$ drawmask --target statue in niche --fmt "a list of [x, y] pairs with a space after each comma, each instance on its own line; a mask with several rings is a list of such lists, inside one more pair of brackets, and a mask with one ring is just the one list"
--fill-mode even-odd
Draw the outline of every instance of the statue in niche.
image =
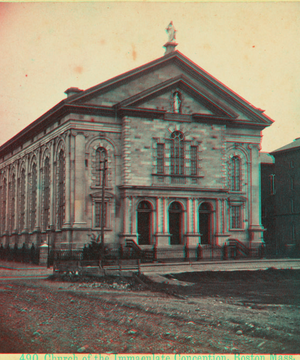
[[179, 92], [176, 91], [173, 96], [173, 109], [174, 113], [180, 113], [181, 105], [181, 100]]
[[168, 42], [173, 42], [175, 40], [176, 36], [176, 31], [172, 22], [173, 21], [171, 21], [166, 30], [168, 34]]

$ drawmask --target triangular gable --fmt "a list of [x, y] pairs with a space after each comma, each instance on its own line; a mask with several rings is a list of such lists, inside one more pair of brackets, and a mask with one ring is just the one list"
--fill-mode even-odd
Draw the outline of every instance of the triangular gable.
[[[162, 108], [167, 109], [167, 106], [162, 107], [162, 100], [170, 104], [171, 102], [170, 94], [176, 90], [180, 90], [184, 97], [186, 103], [188, 95], [192, 100], [193, 105], [191, 109], [191, 113], [196, 113], [230, 117], [235, 118], [238, 116], [229, 109], [223, 108], [213, 101], [212, 97], [202, 91], [202, 92], [197, 89], [197, 85], [188, 79], [183, 75], [181, 75], [161, 83], [124, 100], [116, 104], [114, 108], [118, 109], [127, 107], [152, 108]], [[163, 95], [167, 94], [167, 98]]]
[[[157, 86], [159, 87], [163, 82], [170, 80], [172, 83], [172, 78], [179, 76], [185, 76], [186, 78], [193, 79], [195, 92], [193, 94], [195, 95], [197, 91], [203, 98], [212, 103], [219, 98], [218, 105], [219, 108], [232, 116], [237, 113], [240, 119], [262, 125], [269, 126], [273, 121], [260, 110], [252, 105], [220, 82], [186, 57], [178, 51], [175, 51], [156, 60], [111, 79], [103, 83], [89, 89], [73, 97], [70, 102], [76, 104], [84, 104], [108, 106], [114, 107], [119, 103], [126, 101], [130, 98], [146, 93], [148, 91], [147, 86], [149, 82], [149, 88], [153, 90]], [[168, 66], [173, 66], [174, 76], [170, 75], [165, 78], [161, 76], [164, 69]], [[190, 82], [184, 82], [182, 79], [181, 84], [187, 86]], [[101, 98], [101, 102], [96, 101], [96, 97]], [[201, 89], [198, 88], [201, 83]], [[120, 91], [117, 93], [118, 87]]]

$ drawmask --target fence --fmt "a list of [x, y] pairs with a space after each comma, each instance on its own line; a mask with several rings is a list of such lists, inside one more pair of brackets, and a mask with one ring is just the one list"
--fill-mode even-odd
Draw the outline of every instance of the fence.
[[0, 248], [0, 259], [6, 261], [13, 261], [26, 263], [39, 264], [39, 249], [35, 247], [34, 243], [30, 248], [24, 243], [23, 243], [22, 247], [19, 248], [16, 243], [14, 247], [10, 247], [9, 243], [8, 245], [4, 247], [1, 243]]

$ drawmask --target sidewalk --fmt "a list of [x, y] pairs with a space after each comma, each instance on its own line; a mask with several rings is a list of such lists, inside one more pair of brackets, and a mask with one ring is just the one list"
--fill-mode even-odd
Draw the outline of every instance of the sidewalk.
[[[243, 260], [209, 261], [188, 262], [168, 263], [148, 263], [140, 265], [140, 271], [145, 275], [162, 275], [189, 272], [220, 271], [252, 271], [265, 270], [270, 268], [279, 269], [300, 269], [300, 259], [245, 259]], [[5, 280], [37, 278], [46, 278], [53, 274], [53, 268], [48, 268], [31, 264], [3, 261], [0, 260], [0, 281]], [[109, 270], [110, 266], [104, 268]], [[119, 274], [117, 270], [115, 274]]]
[[53, 269], [26, 263], [13, 262], [5, 261], [0, 260], [0, 280], [10, 280], [23, 279], [46, 278], [53, 273]]
[[222, 271], [250, 271], [265, 270], [270, 268], [281, 269], [300, 269], [300, 259], [244, 259], [242, 260], [208, 261], [173, 263], [144, 264], [141, 264], [141, 272], [146, 275], [154, 274], [159, 274], [161, 275], [166, 274], [186, 272]]

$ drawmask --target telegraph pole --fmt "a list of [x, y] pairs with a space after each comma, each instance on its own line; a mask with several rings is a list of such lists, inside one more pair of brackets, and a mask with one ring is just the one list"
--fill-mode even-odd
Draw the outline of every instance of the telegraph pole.
[[105, 154], [102, 153], [102, 159], [104, 159], [100, 162], [103, 162], [103, 167], [102, 172], [103, 170], [102, 177], [102, 198], [101, 217], [101, 241], [103, 247], [104, 245], [104, 229], [105, 223], [104, 225], [105, 207], [105, 186], [106, 168], [107, 158], [106, 160]]

